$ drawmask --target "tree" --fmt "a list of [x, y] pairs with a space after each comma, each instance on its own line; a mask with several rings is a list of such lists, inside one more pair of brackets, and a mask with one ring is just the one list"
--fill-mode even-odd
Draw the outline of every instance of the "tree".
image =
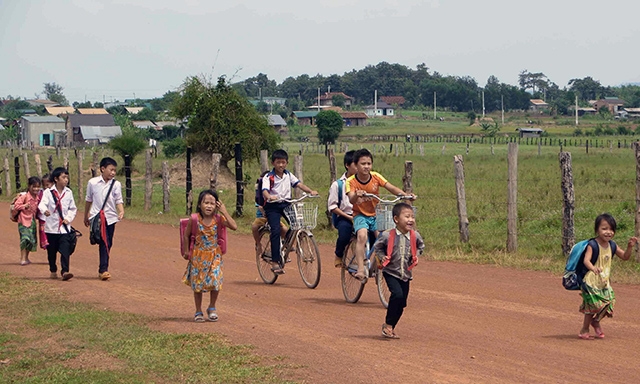
[[340, 134], [343, 127], [343, 120], [339, 113], [335, 111], [320, 111], [316, 117], [316, 122], [318, 129], [318, 137], [320, 142], [324, 144], [333, 144]]
[[45, 97], [49, 100], [53, 101], [60, 104], [64, 106], [68, 106], [69, 104], [66, 98], [62, 93], [63, 87], [56, 83], [44, 83], [44, 89]]
[[332, 102], [333, 106], [343, 107], [345, 104], [345, 100], [346, 100], [344, 96], [339, 94], [337, 94], [332, 96]]
[[582, 79], [575, 78], [570, 80], [568, 84], [570, 90], [577, 93], [580, 99], [584, 101], [593, 100], [597, 99], [603, 92], [603, 88], [599, 81], [595, 80], [591, 77], [586, 77]]
[[229, 160], [234, 159], [234, 145], [239, 142], [242, 146], [243, 158], [247, 159], [252, 158], [257, 160], [261, 149], [272, 150], [276, 149], [280, 139], [278, 135], [268, 122], [264, 115], [259, 114], [251, 104], [228, 84], [224, 76], [220, 77], [215, 85], [205, 78], [193, 76], [186, 79], [180, 89], [180, 93], [171, 110], [172, 115], [179, 119], [187, 119], [186, 141], [196, 151], [221, 154], [221, 165], [226, 167]]
[[132, 131], [124, 130], [122, 135], [117, 136], [109, 142], [109, 147], [113, 149], [117, 153], [124, 159], [126, 155], [130, 156], [132, 162], [136, 155], [145, 149], [147, 145], [146, 141], [138, 134]]

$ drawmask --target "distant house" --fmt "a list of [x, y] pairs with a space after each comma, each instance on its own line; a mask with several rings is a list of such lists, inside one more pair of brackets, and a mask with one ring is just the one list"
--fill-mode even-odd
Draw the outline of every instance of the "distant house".
[[30, 147], [33, 143], [34, 146], [56, 146], [55, 135], [56, 132], [64, 132], [65, 128], [65, 121], [57, 116], [23, 116], [21, 119], [21, 133], [23, 142]]
[[178, 121], [157, 121], [153, 123], [155, 123], [156, 127], [157, 130], [161, 130], [166, 126], [173, 126], [178, 127], [182, 124]]
[[37, 115], [37, 112], [33, 109], [18, 109], [17, 112], [20, 113], [21, 116], [28, 115]]
[[121, 126], [89, 126], [81, 125], [80, 128], [80, 135], [83, 142], [90, 145], [94, 145], [105, 144], [115, 137], [122, 134]]
[[539, 99], [531, 99], [529, 102], [529, 110], [532, 112], [541, 112], [544, 110], [549, 108], [549, 104], [544, 101], [545, 100]]
[[367, 114], [363, 112], [338, 112], [341, 116], [346, 127], [359, 126], [365, 126], [368, 118]]
[[145, 121], [132, 121], [132, 123], [136, 128], [143, 129], [147, 129], [152, 128], [157, 129], [157, 125], [151, 121], [147, 120]]
[[406, 102], [405, 98], [402, 96], [381, 96], [380, 99], [381, 101], [385, 102], [390, 105], [394, 105], [401, 106]]
[[333, 101], [333, 96], [342, 96], [344, 99], [344, 108], [350, 108], [353, 103], [355, 99], [347, 95], [342, 92], [326, 92], [320, 96], [319, 101], [320, 99], [320, 107], [327, 106], [334, 106]]
[[124, 102], [107, 102], [105, 103], [104, 104], [104, 108], [107, 109], [120, 106], [125, 107], [129, 105], [128, 103]]
[[269, 125], [273, 127], [275, 131], [279, 133], [280, 134], [285, 134], [288, 132], [287, 125], [286, 121], [279, 115], [268, 115], [268, 121]]
[[75, 113], [75, 108], [71, 106], [56, 107], [52, 107], [48, 106], [49, 107], [45, 107], [46, 111], [51, 115], [55, 116], [59, 116], [65, 114], [71, 114]]
[[368, 117], [381, 116], [394, 116], [394, 107], [383, 101], [379, 101], [376, 105], [365, 106], [365, 113]]
[[622, 100], [616, 97], [606, 97], [603, 99], [598, 100], [594, 102], [594, 107], [599, 113], [602, 107], [608, 108], [611, 114], [616, 115], [618, 114], [618, 112], [624, 104], [624, 100]]
[[318, 111], [293, 111], [291, 115], [291, 117], [295, 119], [296, 120], [298, 125], [310, 126], [315, 125], [315, 119], [318, 113]]
[[624, 112], [625, 110], [627, 113], [627, 117], [630, 118], [640, 118], [640, 108], [624, 108]]
[[67, 145], [71, 145], [74, 143], [83, 143], [84, 141], [83, 137], [80, 131], [80, 126], [116, 126], [113, 116], [109, 114], [103, 115], [104, 114], [92, 115], [72, 114], [66, 116], [66, 139]]
[[60, 104], [54, 101], [45, 99], [31, 99], [29, 100], [25, 100], [32, 106], [45, 106], [43, 107], [59, 106]]
[[286, 98], [276, 97], [262, 97], [260, 101], [270, 105], [277, 105], [275, 104], [281, 105], [285, 105], [286, 101]]
[[594, 115], [598, 112], [597, 111], [595, 108], [589, 107], [580, 107], [582, 108], [578, 108], [578, 116], [590, 115]]
[[79, 114], [88, 115], [103, 115], [110, 114], [103, 108], [78, 108], [77, 110]]
[[539, 128], [518, 128], [517, 130], [519, 133], [519, 137], [523, 138], [532, 137], [540, 137], [544, 130], [543, 130]]
[[143, 107], [125, 107], [125, 110], [130, 114], [136, 114], [140, 112], [145, 108]]

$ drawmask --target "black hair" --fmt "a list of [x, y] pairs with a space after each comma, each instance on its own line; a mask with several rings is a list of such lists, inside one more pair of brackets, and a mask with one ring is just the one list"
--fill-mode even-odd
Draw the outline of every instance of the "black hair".
[[50, 174], [49, 173], [45, 173], [42, 178], [43, 183], [46, 180], [50, 182], [51, 182], [50, 178]]
[[106, 157], [100, 160], [99, 168], [108, 167], [106, 166], [112, 165], [115, 167], [117, 167], [117, 163], [113, 158], [109, 157]]
[[606, 221], [607, 222], [614, 233], [616, 232], [617, 224], [614, 218], [611, 214], [607, 213], [604, 213], [600, 215], [595, 219], [595, 225], [594, 232], [597, 233], [600, 225], [602, 221]]
[[344, 156], [344, 165], [346, 169], [350, 164], [352, 164], [354, 161], [354, 155], [356, 151], [355, 150], [351, 150], [347, 152], [346, 152]]
[[201, 209], [201, 204], [204, 199], [206, 195], [210, 195], [214, 197], [216, 201], [219, 201], [218, 195], [216, 191], [211, 189], [207, 189], [209, 190], [204, 190], [199, 194], [196, 211], [202, 216], [203, 216]]
[[363, 148], [356, 151], [355, 152], [353, 156], [353, 162], [357, 164], [362, 157], [369, 157], [373, 164], [373, 156], [370, 151], [365, 148]]
[[413, 207], [410, 205], [406, 203], [402, 202], [395, 204], [392, 210], [392, 213], [393, 217], [399, 217], [402, 211], [406, 209], [412, 210], [413, 212]]
[[288, 161], [288, 154], [285, 150], [281, 149], [277, 149], [279, 150], [276, 150], [272, 153], [271, 160], [273, 162], [278, 159], [283, 159], [287, 161]]
[[68, 175], [69, 174], [67, 169], [63, 167], [58, 167], [54, 169], [50, 176], [50, 181], [54, 184], [57, 177], [58, 179], [61, 175], [66, 174]]
[[39, 177], [35, 176], [32, 176], [28, 178], [28, 186], [41, 185], [41, 180]]

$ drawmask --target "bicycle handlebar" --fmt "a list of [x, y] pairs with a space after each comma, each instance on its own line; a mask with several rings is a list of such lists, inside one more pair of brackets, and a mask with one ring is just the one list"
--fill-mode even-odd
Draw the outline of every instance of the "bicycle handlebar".
[[394, 200], [388, 200], [384, 199], [377, 195], [369, 193], [366, 193], [362, 196], [366, 197], [370, 197], [375, 199], [382, 203], [391, 204], [393, 204], [401, 200], [413, 200], [417, 199], [417, 195], [411, 196], [413, 195], [400, 195], [396, 196]]
[[278, 203], [282, 202], [291, 203], [296, 203], [301, 201], [307, 198], [318, 198], [321, 196], [317, 195], [312, 195], [305, 193], [303, 193], [301, 197], [296, 199], [281, 199], [269, 201], [269, 203]]

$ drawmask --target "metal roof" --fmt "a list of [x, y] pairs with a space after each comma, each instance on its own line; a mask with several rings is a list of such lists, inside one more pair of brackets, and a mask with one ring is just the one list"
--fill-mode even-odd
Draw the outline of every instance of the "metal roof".
[[312, 118], [317, 116], [318, 112], [319, 111], [293, 111], [293, 113], [296, 117], [297, 118]]
[[106, 143], [116, 136], [121, 135], [122, 131], [120, 126], [80, 126], [80, 130], [82, 134], [83, 140], [97, 140], [102, 143]]
[[31, 116], [22, 116], [22, 120], [23, 119], [31, 123], [63, 123], [64, 125], [64, 120], [56, 116], [40, 116], [35, 115]]
[[113, 116], [109, 114], [105, 115], [90, 115], [72, 114], [67, 116], [69, 121], [70, 121], [70, 125], [74, 128], [82, 126], [114, 126], [115, 122]]
[[270, 115], [268, 116], [269, 124], [273, 126], [275, 125], [286, 126], [287, 126], [286, 121], [279, 115]]
[[101, 115], [108, 114], [108, 112], [103, 108], [79, 108], [77, 109], [78, 113], [88, 115]]

